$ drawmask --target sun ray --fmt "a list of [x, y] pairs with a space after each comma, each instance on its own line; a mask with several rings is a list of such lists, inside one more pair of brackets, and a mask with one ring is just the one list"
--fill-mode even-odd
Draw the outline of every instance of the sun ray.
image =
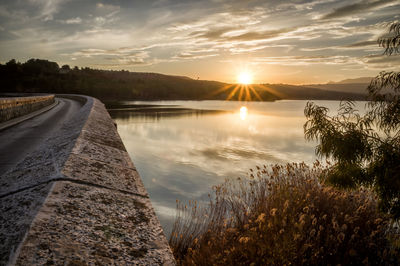
[[219, 94], [225, 91], [227, 91], [236, 85], [233, 84], [228, 84], [222, 87], [217, 90], [213, 91], [209, 93], [205, 96], [206, 99]]
[[229, 95], [228, 94], [227, 100], [230, 100], [236, 93], [240, 86], [241, 85], [236, 85], [235, 87]]
[[[211, 98], [216, 95], [223, 93], [228, 96], [226, 98], [227, 101], [231, 100], [246, 101], [263, 101], [263, 96], [262, 92], [264, 91], [276, 97], [283, 98], [284, 94], [275, 89], [265, 85], [259, 84], [251, 84], [239, 83], [237, 84], [227, 84], [207, 94], [204, 98]], [[267, 96], [268, 98], [271, 96]]]
[[273, 94], [273, 95], [277, 96], [281, 98], [284, 98], [285, 95], [278, 91], [272, 88], [268, 87], [267, 87], [264, 85], [260, 85], [261, 89], [262, 89]]
[[240, 100], [241, 102], [243, 94], [244, 90], [244, 86], [242, 85], [241, 84], [240, 89], [238, 100]]
[[257, 91], [256, 92], [255, 88], [252, 87], [254, 86], [249, 86], [250, 89], [259, 101], [263, 101], [261, 97]]
[[251, 85], [245, 85], [246, 99], [246, 101], [251, 101], [251, 96], [250, 92], [249, 87], [251, 87]]

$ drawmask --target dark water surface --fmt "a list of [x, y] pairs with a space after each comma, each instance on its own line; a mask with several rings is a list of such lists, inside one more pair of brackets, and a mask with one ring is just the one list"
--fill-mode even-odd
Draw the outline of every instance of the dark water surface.
[[[292, 162], [304, 162], [310, 164], [316, 159], [314, 152], [315, 143], [305, 141], [303, 130], [305, 119], [303, 111], [307, 101], [287, 101], [265, 102], [189, 101], [131, 102], [122, 102], [108, 106], [111, 115], [118, 125], [118, 131], [129, 153], [141, 176], [156, 212], [168, 236], [175, 217], [176, 200], [207, 200], [213, 185], [221, 184], [226, 178], [233, 178], [246, 175], [249, 169], [259, 165]], [[339, 105], [337, 101], [314, 101], [335, 111]], [[363, 103], [357, 103], [362, 110]]]

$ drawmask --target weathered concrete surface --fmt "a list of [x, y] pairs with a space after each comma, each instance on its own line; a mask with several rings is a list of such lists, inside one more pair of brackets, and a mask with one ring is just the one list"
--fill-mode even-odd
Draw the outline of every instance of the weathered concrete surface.
[[32, 112], [54, 103], [55, 99], [54, 100], [54, 95], [43, 95], [41, 96], [20, 97], [0, 98], [0, 122], [8, 121], [9, 120]]
[[44, 145], [31, 154], [11, 171], [1, 177], [0, 196], [0, 264], [33, 265], [46, 263], [60, 265], [77, 264], [81, 265], [92, 264], [142, 265], [175, 264], [174, 260], [166, 239], [141, 180], [124, 146], [109, 115], [101, 102], [90, 97], [78, 98], [86, 101], [78, 115], [63, 125], [58, 132], [48, 139]]

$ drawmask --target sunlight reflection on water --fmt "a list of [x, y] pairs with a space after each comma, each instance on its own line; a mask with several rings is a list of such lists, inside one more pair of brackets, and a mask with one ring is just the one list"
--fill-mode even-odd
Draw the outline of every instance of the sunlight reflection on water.
[[[176, 198], [182, 201], [189, 200], [206, 201], [213, 185], [221, 184], [225, 178], [233, 178], [246, 175], [249, 168], [253, 168], [257, 165], [304, 161], [309, 164], [315, 160], [314, 150], [315, 144], [304, 140], [303, 127], [305, 120], [303, 111], [307, 101], [250, 102], [246, 103], [219, 101], [169, 101], [165, 102], [135, 102], [139, 104], [163, 105], [163, 108], [153, 108], [127, 111], [110, 111], [111, 115], [118, 125], [118, 131], [127, 149], [142, 178], [156, 212], [165, 231], [168, 235], [175, 216]], [[331, 101], [316, 101], [321, 104], [336, 111], [339, 102]], [[173, 105], [175, 109], [164, 108]], [[197, 110], [186, 109], [192, 108]]]
[[240, 116], [241, 120], [245, 120], [247, 116], [248, 110], [248, 108], [244, 106], [242, 106], [239, 111]]

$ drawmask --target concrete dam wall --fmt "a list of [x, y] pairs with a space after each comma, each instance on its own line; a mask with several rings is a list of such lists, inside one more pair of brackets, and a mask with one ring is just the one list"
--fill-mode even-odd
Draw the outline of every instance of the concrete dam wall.
[[60, 97], [75, 99], [80, 102], [82, 106], [77, 114], [67, 121], [44, 143], [16, 166], [1, 177], [0, 192], [0, 265], [36, 265], [40, 264], [75, 265], [174, 265], [175, 261], [157, 217], [154, 212], [149, 197], [108, 113], [101, 102], [91, 97], [74, 95], [64, 95]]
[[38, 110], [46, 106], [53, 104], [55, 100], [53, 95], [45, 95], [43, 96], [19, 97], [14, 97], [0, 98], [0, 123], [25, 115]]

